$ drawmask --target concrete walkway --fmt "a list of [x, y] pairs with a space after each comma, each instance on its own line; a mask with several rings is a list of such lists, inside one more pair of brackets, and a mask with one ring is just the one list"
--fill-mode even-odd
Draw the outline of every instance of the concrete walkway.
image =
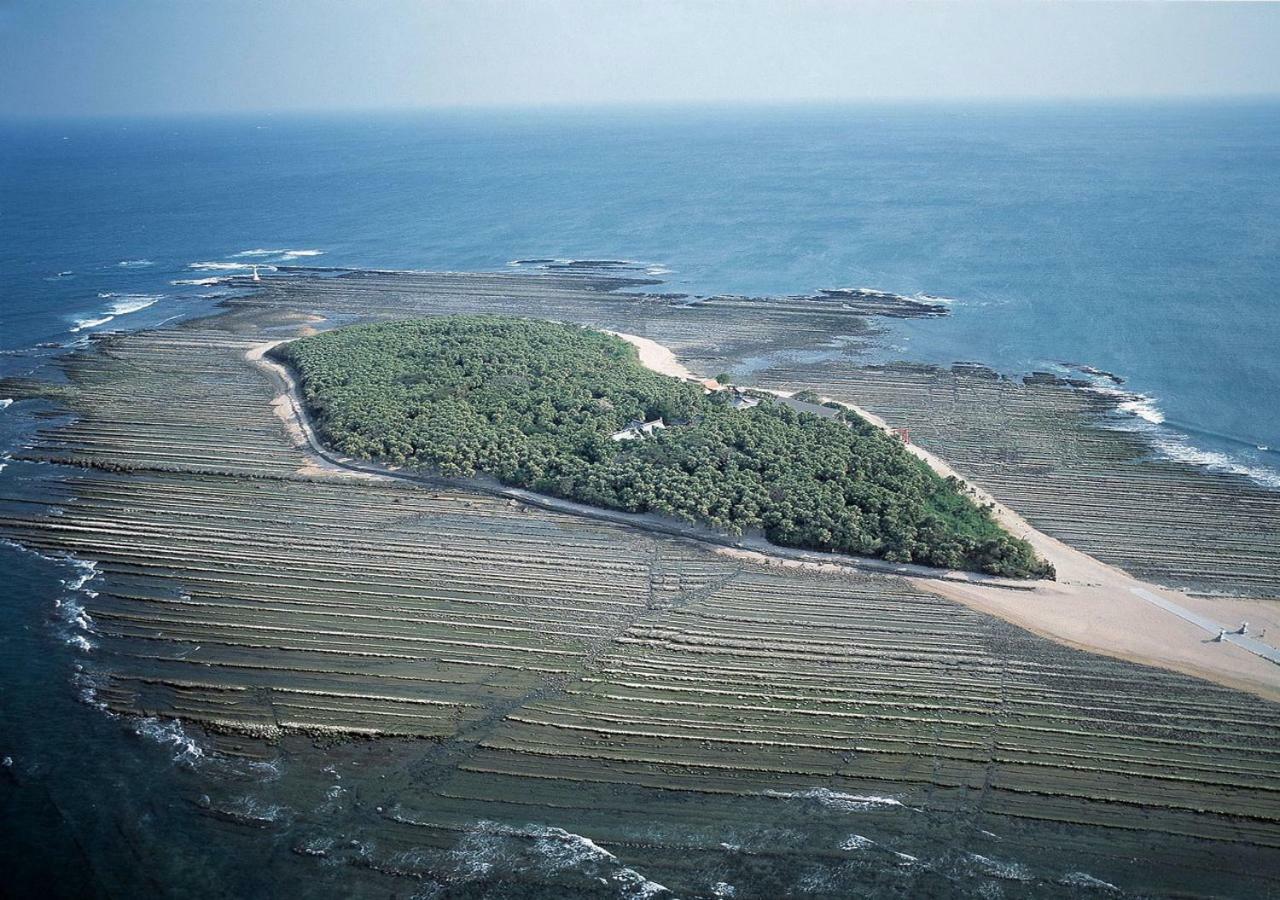
[[1141, 587], [1130, 587], [1130, 593], [1199, 627], [1215, 637], [1222, 631], [1228, 631], [1223, 637], [1224, 642], [1229, 642], [1280, 665], [1280, 650], [1255, 638], [1230, 632], [1232, 626], [1224, 626]]

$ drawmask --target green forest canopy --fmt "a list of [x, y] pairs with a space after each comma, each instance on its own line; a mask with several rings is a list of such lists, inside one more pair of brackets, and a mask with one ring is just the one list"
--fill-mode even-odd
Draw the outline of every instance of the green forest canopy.
[[[766, 398], [752, 409], [734, 410], [726, 393], [706, 394], [701, 386], [649, 371], [640, 364], [635, 348], [619, 338], [580, 326], [500, 316], [454, 316], [346, 327], [293, 341], [273, 351], [299, 374], [305, 400], [322, 439], [345, 455], [428, 468], [449, 476], [491, 475], [507, 484], [611, 509], [661, 514], [737, 534], [757, 528], [778, 545], [841, 552], [1005, 575], [1052, 577], [1052, 566], [1036, 557], [1029, 544], [1006, 533], [955, 479], [941, 478], [889, 436], [849, 411], [837, 419], [824, 419]], [[611, 436], [634, 421], [661, 417], [669, 427], [640, 440], [614, 441]]]

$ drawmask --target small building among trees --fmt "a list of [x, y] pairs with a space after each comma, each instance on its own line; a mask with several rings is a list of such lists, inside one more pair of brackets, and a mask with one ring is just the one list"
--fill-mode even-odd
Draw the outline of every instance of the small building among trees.
[[639, 420], [632, 420], [627, 426], [611, 435], [611, 439], [615, 442], [619, 441], [634, 440], [650, 436], [657, 430], [665, 429], [664, 420], [660, 417], [654, 420], [643, 422]]

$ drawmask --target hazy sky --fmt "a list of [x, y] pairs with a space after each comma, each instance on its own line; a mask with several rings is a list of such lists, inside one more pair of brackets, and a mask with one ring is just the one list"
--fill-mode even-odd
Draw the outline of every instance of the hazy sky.
[[257, 111], [443, 106], [823, 100], [1280, 94], [1280, 4], [851, 3], [832, 0], [670, 0], [664, 3], [623, 0], [384, 0], [0, 0], [0, 114], [33, 115]]

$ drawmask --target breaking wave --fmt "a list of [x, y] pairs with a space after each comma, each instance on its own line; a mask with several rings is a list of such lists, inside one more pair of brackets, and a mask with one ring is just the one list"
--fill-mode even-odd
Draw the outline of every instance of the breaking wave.
[[11, 398], [0, 398], [0, 410], [6, 409], [14, 403], [14, 400]]
[[1141, 434], [1156, 455], [1166, 459], [1220, 473], [1243, 476], [1266, 488], [1280, 490], [1280, 471], [1263, 465], [1257, 465], [1224, 451], [1207, 449], [1196, 445], [1192, 437], [1167, 420], [1155, 397], [1113, 387], [1118, 376], [1075, 365], [1076, 370], [1085, 373], [1091, 383], [1083, 390], [1114, 400], [1116, 413], [1103, 421], [1109, 428]]
[[149, 259], [134, 259], [130, 260], [123, 260], [117, 263], [117, 267], [128, 268], [139, 268], [148, 267], [154, 265], [153, 261]]
[[858, 834], [852, 834], [839, 845], [841, 849], [849, 851], [859, 851], [875, 846], [875, 842], [870, 839]]
[[974, 853], [968, 853], [969, 859], [974, 862], [980, 871], [989, 876], [1005, 880], [1024, 882], [1032, 881], [1034, 877], [1030, 870], [1025, 866], [1019, 863], [1002, 861]]
[[525, 258], [511, 260], [507, 263], [508, 267], [587, 274], [600, 275], [628, 273], [656, 277], [671, 274], [671, 270], [663, 264], [626, 259]]
[[114, 316], [125, 315], [148, 308], [163, 298], [163, 295], [151, 294], [127, 294], [119, 295], [112, 293], [99, 293], [99, 299], [112, 299], [116, 300], [108, 307], [107, 312]]
[[1060, 885], [1112, 893], [1120, 893], [1121, 889], [1114, 885], [1083, 872], [1072, 872], [1066, 874], [1056, 881]]
[[490, 877], [495, 871], [508, 872], [534, 871], [544, 874], [570, 874], [613, 889], [618, 897], [639, 899], [670, 895], [669, 889], [627, 866], [612, 853], [586, 837], [557, 827], [539, 826], [513, 827], [490, 821], [481, 821], [448, 854], [455, 876], [465, 880], [476, 880]]
[[1165, 415], [1156, 404], [1153, 398], [1145, 396], [1138, 396], [1122, 402], [1117, 406], [1120, 411], [1128, 413], [1153, 424], [1162, 424], [1165, 420]]
[[277, 257], [277, 261], [287, 261], [323, 255], [324, 251], [317, 249], [291, 249], [285, 248], [277, 249], [255, 248], [231, 254], [231, 258], [246, 258], [255, 259], [267, 257]]
[[1265, 467], [1248, 465], [1224, 452], [1203, 449], [1193, 445], [1188, 438], [1177, 432], [1163, 430], [1149, 434], [1149, 442], [1159, 454], [1171, 460], [1204, 468], [1210, 471], [1243, 476], [1264, 487], [1280, 491], [1280, 472]]
[[[85, 653], [91, 652], [97, 645], [89, 638], [96, 633], [93, 619], [75, 596], [65, 596], [54, 599], [54, 617], [58, 624], [58, 630], [66, 643]], [[71, 595], [79, 594], [91, 599], [97, 596], [97, 592], [90, 589], [86, 586], [100, 574], [95, 562], [72, 558], [67, 558], [77, 572], [74, 576], [62, 579], [62, 584]]]
[[106, 316], [90, 317], [75, 320], [69, 331], [78, 332], [94, 328], [112, 321], [116, 317], [113, 315], [104, 315]]
[[262, 268], [269, 268], [260, 264], [217, 261], [202, 261], [187, 264], [187, 268], [195, 270], [228, 271], [246, 271], [252, 269], [255, 264]]
[[176, 286], [208, 286], [223, 283], [226, 279], [222, 277], [216, 276], [212, 277], [197, 279], [179, 279], [173, 280], [169, 283]]
[[826, 807], [846, 812], [870, 810], [874, 808], [905, 807], [897, 798], [870, 795], [856, 795], [839, 792], [826, 788], [814, 788], [795, 792], [767, 791], [763, 795], [780, 799], [792, 799], [813, 800]]
[[175, 719], [165, 721], [157, 717], [145, 717], [136, 720], [133, 725], [134, 731], [138, 736], [151, 740], [161, 745], [175, 749], [174, 761], [192, 763], [204, 757], [205, 753], [198, 743], [185, 732], [180, 721]]

